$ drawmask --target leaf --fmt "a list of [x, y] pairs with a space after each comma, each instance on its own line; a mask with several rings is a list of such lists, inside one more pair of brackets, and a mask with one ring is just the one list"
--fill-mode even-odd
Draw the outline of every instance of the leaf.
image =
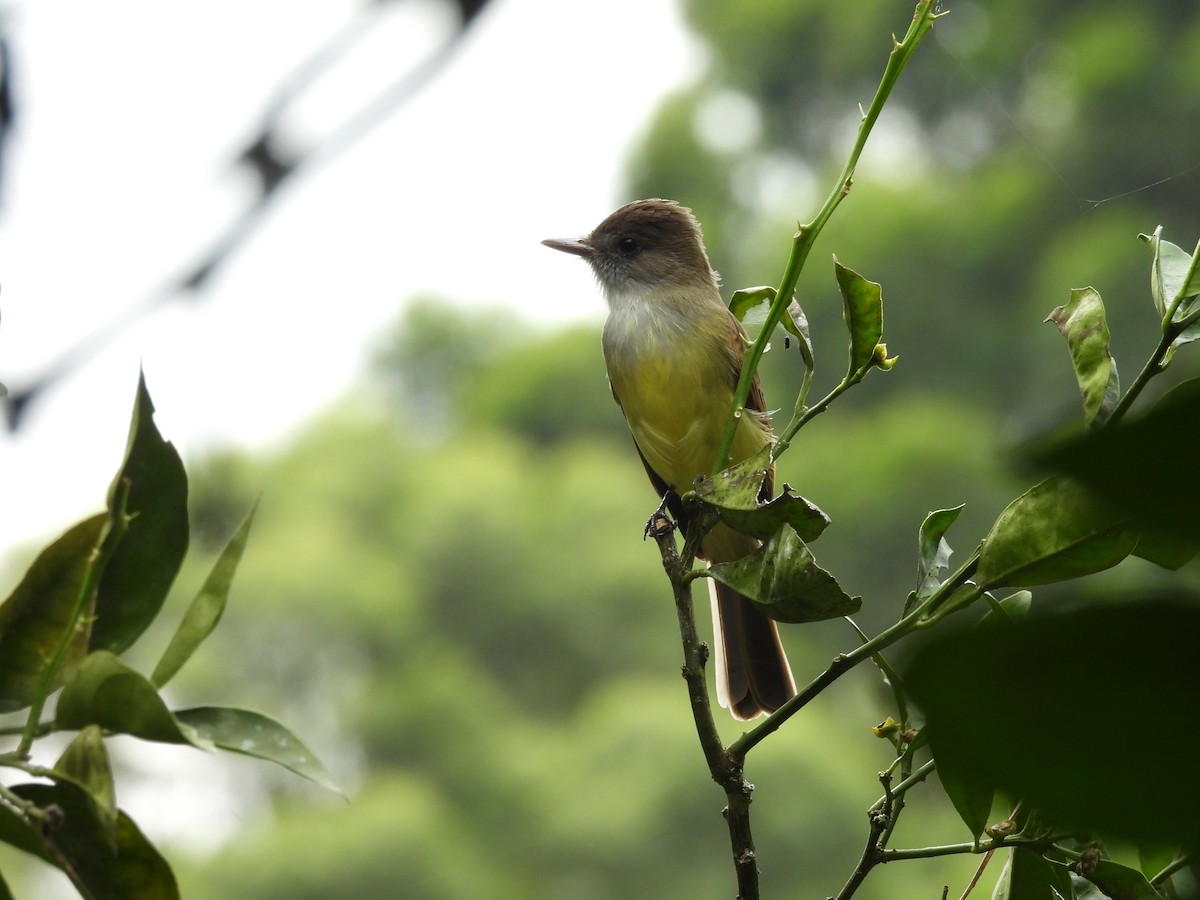
[[711, 576], [752, 600], [764, 614], [778, 621], [789, 623], [813, 622], [852, 614], [861, 607], [861, 598], [852, 598], [843, 591], [832, 576], [817, 565], [811, 553], [792, 527], [785, 524], [756, 551], [735, 561], [712, 565], [708, 570]]
[[1180, 569], [1200, 552], [1200, 537], [1160, 531], [1143, 530], [1133, 551], [1133, 555], [1146, 560], [1165, 569], [1173, 571]]
[[1095, 866], [1094, 870], [1083, 877], [1099, 888], [1112, 900], [1162, 900], [1162, 897], [1150, 884], [1145, 875], [1134, 869], [1123, 866], [1108, 860], [1100, 860]]
[[[108, 494], [111, 515], [129, 514], [128, 529], [114, 553], [102, 577], [96, 601], [96, 616], [89, 647], [119, 653], [127, 649], [156, 617], [185, 556], [188, 542], [187, 478], [176, 448], [163, 439], [153, 421], [153, 406], [142, 376], [139, 381], [125, 458]], [[129, 484], [125, 511], [115, 509], [121, 483]]]
[[1195, 698], [1200, 690], [1200, 654], [1195, 653], [1195, 636], [1200, 633], [1200, 604], [1192, 594], [1133, 595], [1127, 602], [1097, 604], [966, 630], [943, 626], [900, 670], [915, 702], [926, 712], [930, 746], [940, 772], [945, 765], [979, 791], [1002, 789], [1037, 809], [1044, 819], [1071, 829], [1099, 831], [1139, 843], [1198, 846], [1200, 822], [1195, 813], [1193, 748], [1182, 736], [1194, 729]]
[[[969, 768], [965, 770], [960, 766], [960, 758], [954, 754], [946, 754], [944, 758], [935, 752], [936, 772], [944, 791], [973, 838], [978, 838], [987, 826], [995, 794], [995, 787], [987, 780], [978, 778]], [[928, 723], [921, 733], [929, 740]]]
[[113, 843], [106, 841], [104, 825], [96, 819], [93, 807], [84, 791], [67, 782], [51, 784], [22, 784], [11, 788], [13, 793], [45, 810], [57, 808], [40, 832], [4, 806], [0, 817], [0, 838], [40, 857], [63, 870], [83, 897], [93, 900], [179, 900], [179, 891], [169, 866], [126, 814], [118, 813]]
[[[41, 551], [12, 593], [0, 608], [0, 713], [30, 705], [43, 670], [59, 646], [79, 596], [92, 555], [102, 538], [107, 516], [99, 514], [78, 523]], [[72, 643], [59, 676], [60, 682], [70, 675], [86, 653], [87, 632], [84, 626]], [[84, 606], [84, 623], [90, 620], [90, 607]]]
[[733, 292], [728, 305], [730, 310], [739, 321], [744, 321], [747, 313], [752, 309], [764, 303], [769, 304], [773, 301], [776, 295], [776, 288], [769, 286], [759, 286], [737, 290]]
[[227, 707], [199, 707], [175, 712], [177, 719], [191, 728], [202, 738], [223, 749], [274, 762], [311, 781], [345, 798], [345, 794], [327, 769], [305, 744], [282, 724], [263, 714], [247, 710]]
[[176, 720], [149, 681], [107, 651], [94, 651], [85, 660], [73, 678], [64, 687], [57, 706], [56, 724], [59, 729], [83, 728], [93, 724], [109, 730], [153, 741], [190, 744], [205, 749], [212, 749], [188, 727]]
[[[1200, 320], [1194, 320], [1185, 325], [1183, 321], [1200, 312], [1200, 259], [1187, 253], [1175, 244], [1161, 239], [1162, 225], [1151, 235], [1139, 236], [1150, 245], [1153, 256], [1151, 272], [1151, 291], [1156, 308], [1166, 327], [1171, 327], [1178, 331], [1159, 367], [1166, 367], [1178, 346], [1200, 339]], [[1166, 318], [1172, 307], [1171, 322], [1167, 323]]]
[[1020, 619], [1028, 616], [1032, 607], [1032, 593], [1027, 590], [1019, 590], [999, 601], [998, 606], [994, 606], [984, 615], [983, 620], [996, 616], [1000, 616], [1006, 620]]
[[[751, 317], [750, 312], [763, 304], [772, 304], [777, 296], [776, 288], [769, 286], [758, 286], [738, 290], [733, 293], [729, 302], [729, 309], [744, 325], [749, 326], [753, 323], [761, 326], [764, 322], [767, 314], [765, 310], [760, 316]], [[805, 366], [811, 372], [814, 366], [813, 351], [806, 315], [794, 297], [783, 309], [780, 322], [784, 329], [797, 339], [798, 348]]]
[[1083, 400], [1085, 423], [1091, 427], [1099, 426], [1107, 419], [1118, 402], [1120, 391], [1115, 363], [1109, 351], [1110, 335], [1106, 320], [1104, 305], [1098, 292], [1091, 287], [1073, 290], [1068, 304], [1054, 309], [1046, 320], [1055, 324], [1067, 342], [1073, 367]]
[[1141, 239], [1149, 244], [1152, 252], [1151, 285], [1152, 297], [1159, 315], [1164, 318], [1174, 301], [1180, 297], [1185, 298], [1200, 295], [1200, 271], [1195, 266], [1192, 256], [1178, 246], [1161, 238], [1162, 228], [1160, 224], [1151, 235], [1140, 235]]
[[[13, 896], [1, 873], [0, 874], [0, 900], [13, 900]], [[0, 396], [3, 396], [5, 392], [4, 386], [0, 383]]]
[[730, 507], [721, 507], [721, 518], [735, 530], [765, 540], [777, 532], [782, 525], [789, 525], [803, 541], [810, 542], [816, 540], [830, 523], [828, 516], [816, 506], [798, 494], [785, 483], [780, 494], [766, 503], [751, 509], [742, 509]]
[[964, 504], [953, 508], [936, 510], [928, 514], [920, 527], [919, 534], [917, 589], [916, 599], [923, 600], [930, 596], [941, 586], [940, 575], [947, 570], [952, 551], [944, 538], [945, 534], [958, 518], [964, 508]]
[[784, 309], [782, 323], [786, 331], [796, 338], [799, 351], [803, 362], [808, 372], [812, 372], [815, 366], [814, 353], [809, 328], [809, 324], [805, 313], [797, 301], [793, 298]]
[[54, 770], [85, 791], [92, 806], [92, 812], [108, 844], [115, 850], [118, 810], [116, 802], [115, 783], [109, 757], [103, 739], [102, 729], [96, 725], [89, 725], [80, 731], [56, 762]]
[[758, 506], [764, 478], [771, 467], [769, 444], [750, 457], [713, 475], [696, 479], [694, 493], [705, 502], [718, 508], [750, 510]]
[[835, 256], [834, 260], [836, 277], [843, 300], [844, 319], [850, 334], [849, 373], [854, 373], [871, 364], [875, 356], [875, 348], [880, 342], [883, 332], [883, 313], [881, 288], [879, 284], [868, 281], [852, 270], [841, 265]]
[[1131, 526], [1157, 534], [1181, 536], [1192, 542], [1200, 539], [1200, 481], [1186, 461], [1195, 452], [1200, 418], [1200, 378], [1181, 383], [1162, 397], [1147, 414], [1087, 436], [1066, 441], [1033, 454], [1034, 461], [1077, 478], [1131, 521]]
[[1003, 510], [983, 543], [976, 577], [985, 590], [1003, 586], [1026, 587], [1073, 579], [1109, 568], [1129, 555], [1137, 543], [1138, 536], [1111, 507], [1078, 482], [1063, 476], [1054, 476], [1032, 487]]
[[1048, 900], [1055, 897], [1055, 890], [1060, 897], [1071, 897], [1069, 874], [1064, 867], [1053, 865], [1033, 849], [1013, 848], [992, 896], [994, 900]]
[[154, 685], [161, 688], [177, 673], [218, 624], [225, 608], [231, 583], [242, 556], [257, 507], [257, 504], [248, 514], [222, 552], [201, 589], [192, 602], [150, 678]]
[[805, 542], [816, 540], [831, 521], [825, 513], [784, 484], [780, 494], [766, 503], [760, 501], [763, 481], [771, 465], [769, 445], [747, 459], [714, 475], [697, 479], [694, 490], [696, 496], [718, 511], [722, 520], [736, 531], [764, 540], [774, 535], [782, 524], [789, 524]]

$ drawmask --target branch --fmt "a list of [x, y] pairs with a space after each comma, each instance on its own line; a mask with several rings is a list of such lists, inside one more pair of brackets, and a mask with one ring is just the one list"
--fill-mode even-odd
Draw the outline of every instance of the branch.
[[714, 720], [705, 675], [705, 668], [709, 654], [708, 645], [701, 641], [696, 627], [691, 589], [695, 577], [691, 569], [699, 542], [707, 524], [701, 514], [690, 517], [682, 553], [677, 550], [674, 537], [675, 525], [660, 507], [647, 525], [647, 534], [657, 542], [664, 567], [672, 586], [684, 658], [682, 671], [699, 740], [712, 778], [725, 792], [727, 805], [723, 812], [729, 832], [740, 900], [759, 900], [757, 857], [750, 825], [749, 809], [752, 799], [753, 786], [745, 779], [741, 759], [726, 751]]
[[880, 779], [885, 791], [885, 798], [881, 807], [873, 807], [868, 814], [870, 826], [866, 844], [858, 864], [841, 890], [834, 900], [848, 900], [855, 892], [873, 868], [884, 861], [881, 844], [883, 835], [889, 831], [889, 825], [892, 821], [894, 795], [890, 788], [891, 776], [887, 773], [880, 773]]
[[870, 134], [901, 73], [924, 36], [932, 29], [934, 20], [943, 14], [934, 12], [936, 0], [919, 0], [910, 27], [902, 40], [898, 41], [893, 37], [893, 47], [878, 88], [869, 108], [863, 113], [856, 139], [845, 164], [833, 188], [814, 218], [808, 223], [799, 225], [793, 237], [793, 245], [780, 285], [757, 339], [749, 345], [741, 370], [734, 400], [714, 463], [713, 473], [726, 468], [736, 429], [762, 356], [794, 293], [799, 276], [819, 234], [837, 207], [850, 191], [856, 166]]

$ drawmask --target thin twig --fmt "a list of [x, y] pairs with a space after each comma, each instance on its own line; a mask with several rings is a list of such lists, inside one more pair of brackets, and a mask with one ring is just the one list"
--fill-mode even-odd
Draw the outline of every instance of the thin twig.
[[987, 851], [965, 889], [959, 900], [966, 900], [969, 895], [978, 883], [983, 873], [991, 859], [995, 851], [993, 849]]

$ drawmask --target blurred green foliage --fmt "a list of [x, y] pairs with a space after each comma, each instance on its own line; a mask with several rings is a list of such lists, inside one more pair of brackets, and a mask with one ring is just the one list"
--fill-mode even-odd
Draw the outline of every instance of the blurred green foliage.
[[[315, 424], [290, 451], [275, 459], [212, 458], [194, 477], [195, 514], [220, 523], [261, 489], [264, 497], [226, 621], [208, 641], [215, 649], [179, 676], [175, 687], [200, 703], [239, 690], [244, 703], [281, 709], [324, 757], [361, 774], [347, 809], [282, 793], [274, 821], [248, 832], [214, 859], [176, 865], [184, 895], [229, 897], [718, 896], [727, 875], [724, 828], [686, 707], [674, 613], [654, 547], [641, 541], [641, 526], [655, 503], [604, 382], [598, 334], [586, 329], [541, 336], [517, 328], [492, 334], [487, 360], [463, 384], [444, 439], [421, 446], [407, 436], [415, 421], [388, 393], [369, 388]], [[891, 748], [871, 735], [883, 686], [865, 670], [755, 759], [753, 775], [765, 798], [755, 806], [767, 868], [763, 885], [780, 891], [802, 879], [832, 885], [854, 864], [864, 811], [879, 789], [874, 773], [888, 762]], [[794, 660], [807, 672], [855, 639], [839, 622], [786, 634]], [[830, 499], [844, 493], [847, 513], [873, 507], [893, 476], [865, 453], [852, 491], [830, 484]], [[419, 303], [408, 312], [398, 333], [419, 344], [422, 328], [456, 317], [467, 334], [479, 321], [443, 304], [435, 317]], [[931, 799], [911, 838], [929, 840], [958, 828], [947, 804]], [[380, 353], [374, 384], [400, 384], [412, 376], [389, 349]], [[821, 450], [812, 467], [826, 454], [853, 457], [868, 434], [855, 427]], [[970, 860], [922, 863], [927, 878], [962, 881]], [[921, 442], [901, 438], [895, 424], [884, 424], [879, 440], [905, 443], [904, 455], [921, 453]], [[530, 413], [560, 407], [571, 428]], [[563, 385], [580, 385], [570, 411], [559, 400]], [[782, 802], [783, 792], [803, 785], [804, 803]], [[875, 896], [896, 896], [897, 883], [884, 877]], [[896, 550], [895, 569], [912, 564], [908, 546]], [[739, 731], [732, 720], [721, 722], [731, 740]], [[855, 590], [877, 584], [864, 573]], [[495, 399], [477, 408], [477, 391]]]

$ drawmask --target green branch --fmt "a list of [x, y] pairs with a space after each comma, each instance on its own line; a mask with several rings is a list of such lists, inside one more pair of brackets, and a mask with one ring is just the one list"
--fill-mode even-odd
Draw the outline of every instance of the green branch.
[[898, 41], [893, 37], [893, 47], [876, 93], [869, 107], [863, 114], [854, 144], [834, 187], [814, 218], [808, 224], [799, 224], [793, 239], [793, 246], [779, 287], [758, 337], [748, 347], [739, 378], [734, 400], [714, 464], [714, 473], [727, 467], [735, 433], [762, 356], [794, 292], [800, 274], [819, 233], [850, 190], [857, 164], [871, 132], [900, 75], [922, 39], [932, 29], [934, 20], [943, 14], [934, 12], [935, 0], [920, 0], [909, 28], [903, 39]]
[[839, 384], [815, 404], [796, 414], [772, 446], [771, 455], [772, 462], [776, 459], [788, 448], [793, 437], [809, 421], [825, 411], [840, 395], [863, 380], [868, 371], [875, 366], [874, 362], [846, 375]]
[[880, 850], [882, 863], [908, 859], [924, 859], [949, 855], [972, 854], [983, 854], [1006, 848], [1024, 848], [1045, 851], [1060, 841], [1072, 836], [1068, 833], [1051, 837], [1023, 837], [1019, 835], [1007, 837], [998, 837], [976, 842], [965, 842], [916, 848], [888, 849]]
[[836, 656], [825, 670], [757, 726], [729, 746], [728, 754], [741, 762], [749, 751], [848, 671], [922, 625], [928, 612], [941, 606], [947, 598], [971, 577], [978, 562], [978, 550], [932, 594], [894, 624], [852, 651]]
[[1113, 427], [1124, 415], [1151, 379], [1163, 371], [1162, 362], [1170, 348], [1177, 335], [1174, 331], [1168, 329], [1162, 336], [1158, 345], [1134, 381], [1122, 396], [1110, 415], [1104, 422], [1105, 427]]

